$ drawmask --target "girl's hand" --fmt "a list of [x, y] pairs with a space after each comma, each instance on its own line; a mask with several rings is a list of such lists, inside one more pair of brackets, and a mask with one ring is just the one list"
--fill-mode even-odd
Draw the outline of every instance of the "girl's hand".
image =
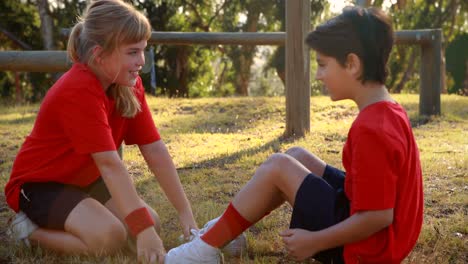
[[288, 254], [296, 261], [301, 261], [318, 253], [321, 250], [317, 247], [320, 245], [320, 241], [315, 241], [314, 232], [302, 229], [288, 229], [281, 232], [280, 235], [281, 236]]
[[188, 211], [182, 212], [179, 215], [179, 220], [182, 228], [183, 234], [185, 239], [188, 239], [191, 235], [190, 229], [194, 229], [198, 230], [198, 227], [194, 219], [192, 212], [190, 210], [186, 210]]
[[136, 239], [138, 262], [141, 263], [150, 263], [154, 264], [156, 263], [163, 264], [166, 253], [162, 242], [158, 235], [153, 227], [144, 230], [137, 235]]

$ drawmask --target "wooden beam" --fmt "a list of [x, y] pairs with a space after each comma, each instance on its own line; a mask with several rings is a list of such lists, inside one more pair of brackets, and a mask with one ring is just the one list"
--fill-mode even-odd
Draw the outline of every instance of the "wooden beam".
[[153, 32], [149, 41], [149, 43], [185, 45], [201, 44], [210, 45], [285, 45], [285, 32], [280, 32], [265, 33], [257, 32], [227, 32], [223, 33], [205, 32], [192, 32], [188, 33], [182, 32]]
[[[171, 32], [153, 31], [149, 40], [148, 41], [149, 44], [160, 44], [183, 45], [191, 45], [195, 44], [206, 45], [280, 45], [280, 46], [285, 44], [285, 32]], [[70, 29], [61, 29], [61, 35], [67, 37], [70, 32]]]
[[[309, 54], [308, 49], [304, 42], [305, 37], [309, 30], [309, 23], [303, 21], [299, 23], [300, 17], [304, 18], [309, 16], [308, 0], [296, 0], [288, 2], [287, 9], [287, 20], [288, 38], [284, 32], [266, 33], [215, 33], [195, 32], [191, 33], [179, 32], [153, 32], [150, 43], [178, 44], [182, 45], [197, 44], [214, 45], [218, 44], [251, 45], [284, 45], [287, 38], [286, 59], [286, 112], [287, 116], [285, 135], [291, 136], [293, 135], [300, 136], [310, 130], [310, 93]], [[440, 114], [440, 94], [442, 85], [441, 72], [443, 71], [441, 57], [442, 34], [440, 29], [424, 29], [422, 30], [404, 30], [396, 32], [396, 44], [416, 44], [421, 46], [422, 54], [421, 61], [420, 115], [435, 115]], [[47, 72], [64, 72], [70, 68], [72, 62], [67, 59], [66, 51], [0, 51], [0, 71]]]
[[310, 131], [310, 59], [309, 48], [304, 40], [310, 29], [310, 0], [294, 0], [286, 2], [286, 125], [285, 136], [289, 137], [294, 136], [301, 137]]
[[406, 30], [396, 31], [395, 34], [395, 44], [416, 44], [423, 45], [431, 43], [434, 39], [433, 38], [433, 29], [421, 29], [419, 30]]
[[63, 72], [67, 70], [71, 66], [71, 62], [67, 58], [66, 51], [2, 51], [0, 54], [0, 71], [15, 71], [38, 72]]

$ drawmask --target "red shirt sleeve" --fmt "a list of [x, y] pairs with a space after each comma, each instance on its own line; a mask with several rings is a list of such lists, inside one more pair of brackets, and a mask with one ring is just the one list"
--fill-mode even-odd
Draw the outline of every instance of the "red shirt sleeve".
[[361, 128], [358, 135], [354, 139], [352, 143], [352, 155], [351, 167], [352, 181], [351, 186], [353, 195], [352, 202], [354, 211], [365, 210], [381, 210], [394, 208], [396, 196], [397, 172], [399, 167], [401, 154], [397, 150], [397, 143], [383, 131], [378, 131]]
[[84, 88], [82, 93], [73, 98], [70, 95], [62, 99], [62, 102], [56, 112], [59, 113], [59, 119], [64, 131], [76, 152], [82, 154], [116, 150], [115, 143], [112, 136], [112, 132], [108, 122], [108, 103], [104, 94], [93, 93]]
[[129, 119], [128, 125], [127, 132], [124, 139], [126, 145], [130, 145], [134, 144], [141, 145], [148, 144], [160, 140], [160, 135], [156, 127], [152, 117], [151, 112], [146, 101], [144, 90], [140, 77], [135, 87], [135, 93], [137, 97], [140, 102], [141, 107], [141, 111], [133, 118]]

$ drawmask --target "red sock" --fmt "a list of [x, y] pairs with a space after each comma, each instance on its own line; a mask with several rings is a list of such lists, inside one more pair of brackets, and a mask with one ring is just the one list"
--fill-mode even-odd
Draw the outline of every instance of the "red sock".
[[201, 239], [205, 242], [214, 247], [220, 248], [238, 236], [244, 231], [252, 225], [252, 224], [241, 215], [231, 203], [226, 210], [220, 218], [206, 233], [201, 236]]

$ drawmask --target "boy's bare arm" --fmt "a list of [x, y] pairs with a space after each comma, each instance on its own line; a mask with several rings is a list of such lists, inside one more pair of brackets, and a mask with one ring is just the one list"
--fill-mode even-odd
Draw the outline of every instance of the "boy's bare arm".
[[362, 240], [390, 225], [393, 221], [393, 209], [385, 209], [387, 210], [367, 211], [358, 212], [345, 220], [331, 227], [316, 232], [298, 229], [292, 229], [282, 232], [283, 240], [290, 255], [297, 260], [302, 260], [324, 250], [340, 246]]
[[393, 221], [393, 209], [385, 209], [387, 210], [367, 211], [362, 211], [356, 213], [347, 219], [335, 225], [317, 232], [316, 236], [320, 239], [322, 248], [320, 250], [331, 248], [362, 240], [390, 225]]

